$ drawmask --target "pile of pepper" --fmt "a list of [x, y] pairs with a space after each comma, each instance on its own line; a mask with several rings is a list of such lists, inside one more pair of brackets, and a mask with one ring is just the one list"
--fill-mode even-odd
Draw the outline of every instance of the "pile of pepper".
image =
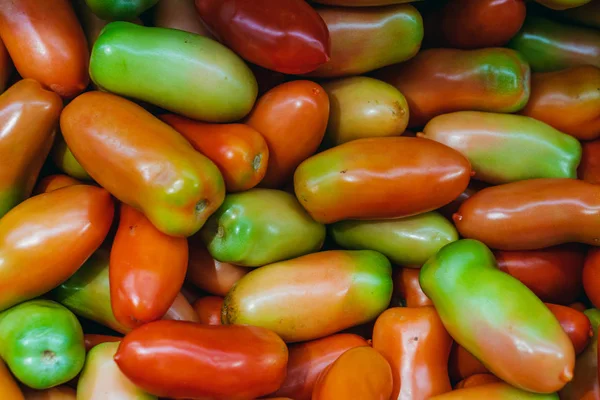
[[182, 399], [225, 400], [281, 399], [304, 400], [600, 399], [598, 339], [600, 309], [600, 0], [143, 0], [0, 0], [0, 400], [87, 400]]

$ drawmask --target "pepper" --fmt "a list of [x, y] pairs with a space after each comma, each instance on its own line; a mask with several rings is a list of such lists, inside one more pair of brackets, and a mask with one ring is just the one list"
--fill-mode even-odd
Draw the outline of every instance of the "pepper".
[[532, 74], [531, 85], [531, 94], [528, 104], [520, 113], [546, 123], [560, 131], [568, 134], [580, 140], [593, 140], [600, 137], [600, 90], [600, 68], [589, 65], [581, 65], [554, 72], [538, 73]]
[[529, 64], [533, 72], [547, 72], [560, 70], [575, 66], [587, 64], [600, 67], [600, 32], [593, 29], [564, 24], [537, 16], [528, 16], [520, 32], [510, 41], [509, 46], [522, 54]]
[[28, 198], [31, 194], [43, 164], [51, 149], [62, 108], [62, 100], [58, 95], [43, 88], [38, 82], [31, 79], [23, 79], [12, 86], [0, 96], [0, 154], [3, 164], [0, 174], [0, 218], [15, 206]]
[[514, 50], [502, 48], [488, 48], [473, 50], [447, 49], [432, 49], [424, 50], [408, 62], [388, 67], [376, 72], [373, 76], [395, 86], [406, 98], [410, 112], [409, 128], [422, 126], [435, 116], [456, 111], [480, 111], [510, 113], [521, 110], [527, 103], [530, 93], [530, 68], [523, 56]]
[[395, 87], [374, 78], [361, 76], [340, 79], [325, 83], [323, 87], [328, 94], [330, 103], [334, 105], [331, 109], [324, 141], [330, 147], [353, 140], [362, 138], [388, 136], [399, 136], [405, 131], [409, 117], [409, 110], [405, 97]]
[[74, 314], [60, 304], [47, 300], [31, 300], [4, 311], [0, 315], [0, 354], [16, 378], [27, 386], [36, 389], [46, 389], [69, 381], [79, 373], [83, 366], [85, 358], [85, 352], [82, 328]]
[[451, 391], [450, 381], [448, 375], [448, 359], [453, 342], [433, 306], [413, 308], [391, 308], [382, 313], [376, 320], [373, 332], [373, 348], [381, 353], [389, 363], [392, 369], [394, 387], [391, 398], [399, 400], [427, 400], [433, 396]]
[[576, 178], [582, 150], [578, 140], [538, 120], [524, 116], [467, 111], [463, 111], [438, 116], [429, 121], [421, 133], [416, 136], [434, 140], [453, 148], [468, 158], [475, 173], [474, 178], [491, 184], [498, 184], [537, 178]]
[[184, 116], [209, 122], [231, 122], [242, 118], [251, 110], [257, 95], [257, 83], [252, 73], [240, 57], [224, 46], [213, 40], [199, 35], [173, 29], [141, 26], [126, 22], [111, 22], [103, 29], [92, 49], [90, 61], [90, 76], [94, 83], [104, 90], [150, 103]]
[[359, 219], [363, 220], [400, 218], [423, 213], [441, 207], [454, 199], [466, 188], [470, 178], [471, 170], [468, 160], [455, 150], [431, 140], [408, 137], [379, 137], [351, 141], [322, 152], [303, 161], [294, 173], [294, 189], [297, 197], [303, 206], [317, 222], [331, 223], [347, 219]]
[[319, 339], [302, 343], [293, 344], [289, 346], [289, 355], [286, 378], [281, 386], [272, 396], [290, 396], [295, 400], [311, 400], [311, 398], [315, 383], [322, 371], [326, 369], [345, 352], [356, 347], [367, 346], [368, 344], [366, 340], [355, 334], [343, 333], [339, 333]]
[[571, 242], [576, 242], [594, 245], [599, 245], [600, 219], [600, 186], [573, 179], [548, 178], [526, 180], [487, 188], [480, 191], [464, 202], [453, 218], [459, 233], [464, 237], [480, 240], [496, 250], [533, 250]]
[[[434, 304], [444, 325], [452, 337], [482, 362], [492, 373], [511, 385], [524, 390], [540, 393], [551, 393], [559, 390], [572, 379], [575, 356], [573, 345], [553, 314], [525, 285], [497, 268], [493, 254], [484, 244], [475, 240], [463, 239], [445, 246], [422, 267], [420, 277], [421, 287]], [[510, 326], [519, 328], [506, 329]]]
[[314, 9], [303, 0], [278, 0], [275, 4], [270, 0], [195, 0], [196, 8], [201, 18], [215, 36], [243, 58], [253, 63], [272, 70], [289, 74], [301, 74], [312, 71], [330, 59], [330, 39], [327, 27]]
[[392, 292], [391, 267], [389, 261], [380, 253], [369, 250], [348, 251], [332, 250], [307, 255], [293, 259], [264, 266], [252, 271], [239, 280], [225, 297], [222, 314], [222, 323], [227, 324], [247, 324], [271, 329], [287, 342], [304, 341], [324, 337], [350, 327], [371, 321], [389, 306]]
[[200, 234], [211, 255], [220, 261], [248, 267], [255, 267], [297, 257], [317, 251], [322, 247], [326, 232], [325, 227], [311, 218], [293, 195], [286, 192], [272, 189], [253, 189], [240, 193], [227, 195], [223, 204], [207, 221]]
[[392, 375], [390, 366], [383, 356], [371, 347], [357, 347], [347, 351], [319, 375], [312, 394], [312, 400], [326, 400], [349, 399], [354, 398], [358, 399], [389, 400], [392, 394]]
[[161, 232], [175, 236], [189, 236], [199, 230], [206, 220], [222, 203], [225, 193], [224, 181], [217, 167], [207, 158], [198, 152], [176, 131], [133, 102], [112, 94], [101, 92], [88, 92], [74, 99], [61, 113], [61, 129], [67, 144], [77, 159], [93, 179], [124, 203], [140, 210]]
[[335, 77], [359, 75], [380, 68], [405, 61], [415, 56], [420, 48], [424, 33], [422, 17], [414, 6], [406, 4], [400, 4], [384, 7], [350, 8], [342, 7], [320, 7], [316, 10], [327, 26], [331, 40], [331, 59], [307, 75], [318, 77]]
[[114, 358], [120, 370], [135, 384], [148, 392], [163, 397], [190, 398], [237, 399], [249, 400], [263, 396], [276, 390], [284, 380], [288, 358], [288, 350], [283, 341], [274, 333], [266, 329], [253, 326], [213, 326], [181, 321], [156, 321], [144, 325], [134, 330], [123, 339]]
[[356, 250], [367, 249], [378, 251], [385, 255], [394, 265], [411, 266], [415, 265], [419, 267], [423, 264], [442, 247], [458, 239], [458, 234], [452, 223], [437, 212], [433, 211], [409, 217], [390, 220], [368, 220], [360, 221], [346, 220], [337, 222], [330, 226], [330, 234], [334, 241], [343, 248]]
[[71, 98], [82, 92], [88, 84], [89, 78], [87, 69], [89, 52], [85, 36], [69, 0], [40, 1], [34, 0], [1, 0], [0, 5], [0, 36], [20, 76], [33, 79], [65, 98]]
[[101, 188], [84, 185], [76, 185], [31, 197], [13, 209], [0, 220], [0, 311], [23, 301], [37, 297], [51, 290], [75, 273], [103, 242], [111, 226], [113, 214], [113, 201], [108, 192]]

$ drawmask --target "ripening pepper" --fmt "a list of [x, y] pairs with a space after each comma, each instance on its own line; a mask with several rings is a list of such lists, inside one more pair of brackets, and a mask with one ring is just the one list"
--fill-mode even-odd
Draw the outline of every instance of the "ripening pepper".
[[482, 243], [476, 240], [464, 239], [452, 243], [444, 247], [421, 268], [420, 281], [423, 290], [433, 302], [445, 327], [454, 339], [483, 363], [492, 373], [511, 385], [524, 390], [540, 393], [551, 393], [559, 390], [572, 379], [575, 360], [575, 353], [572, 343], [553, 314], [536, 295], [518, 280], [498, 269], [492, 252]]

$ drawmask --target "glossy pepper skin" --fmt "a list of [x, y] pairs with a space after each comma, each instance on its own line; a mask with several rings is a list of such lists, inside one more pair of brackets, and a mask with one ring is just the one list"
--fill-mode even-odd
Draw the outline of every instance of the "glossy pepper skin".
[[16, 400], [25, 400], [23, 393], [6, 365], [3, 361], [0, 361], [0, 394], [2, 398]]
[[324, 223], [331, 223], [347, 219], [384, 219], [405, 217], [430, 211], [445, 205], [455, 198], [466, 188], [470, 178], [471, 169], [468, 160], [458, 152], [437, 142], [420, 138], [402, 137], [386, 137], [355, 140], [327, 150], [305, 160], [296, 170], [294, 177], [294, 190], [299, 201], [315, 220]]
[[[405, 61], [416, 55], [420, 48], [424, 33], [422, 17], [413, 6], [405, 4], [386, 7], [352, 8], [340, 7], [319, 7], [317, 11], [326, 24], [331, 37], [331, 59], [308, 75], [317, 77], [335, 77], [359, 75], [389, 65]], [[402, 40], [398, 41], [399, 36]]]
[[91, 181], [92, 179], [87, 172], [75, 158], [73, 154], [67, 145], [62, 135], [63, 134], [58, 134], [55, 139], [51, 154], [51, 158], [58, 169], [70, 176], [74, 178], [86, 181]]
[[488, 48], [475, 50], [443, 49], [430, 49], [422, 51], [408, 62], [388, 67], [376, 72], [375, 77], [390, 83], [403, 93], [407, 100], [410, 112], [409, 127], [418, 127], [424, 125], [435, 116], [456, 111], [480, 111], [510, 113], [521, 110], [527, 103], [530, 93], [530, 68], [524, 58], [518, 53], [510, 49], [498, 48]]
[[[44, 294], [58, 285], [74, 274], [101, 244], [106, 236], [111, 225], [113, 213], [113, 202], [109, 193], [102, 188], [80, 185], [65, 188], [32, 197], [13, 209], [0, 220], [0, 311], [21, 302]], [[23, 273], [23, 267], [27, 265], [27, 273]]]
[[534, 0], [538, 3], [555, 10], [563, 10], [573, 8], [580, 7], [590, 2], [592, 0]]
[[129, 332], [130, 328], [118, 322], [114, 315], [111, 305], [109, 278], [109, 263], [110, 253], [104, 248], [99, 248], [85, 263], [82, 267], [67, 280], [58, 286], [49, 293], [49, 297], [65, 306], [77, 315], [99, 323], [123, 334]]
[[486, 188], [465, 201], [453, 218], [456, 226], [462, 237], [480, 240], [492, 248], [502, 250], [534, 250], [565, 243], [576, 242], [597, 245], [600, 220], [596, 216], [600, 215], [600, 186], [573, 179], [532, 179]]
[[392, 293], [391, 267], [389, 261], [381, 254], [372, 250], [350, 251], [331, 250], [312, 254], [262, 267], [252, 271], [237, 282], [225, 298], [222, 314], [222, 323], [227, 324], [248, 324], [271, 329], [287, 342], [305, 341], [327, 336], [347, 328], [371, 321], [389, 305]]
[[521, 0], [452, 0], [438, 10], [433, 11], [436, 24], [429, 25], [426, 20], [426, 38], [430, 34], [436, 35], [432, 41], [435, 47], [445, 47], [463, 49], [471, 49], [497, 47], [505, 45], [520, 29], [525, 19], [526, 11], [525, 1]]
[[188, 260], [187, 279], [199, 288], [211, 294], [224, 297], [235, 283], [250, 271], [250, 269], [229, 263], [220, 262], [211, 256], [201, 239], [200, 233], [188, 238], [189, 255]]
[[222, 203], [225, 193], [224, 181], [218, 169], [210, 160], [199, 153], [176, 131], [133, 102], [108, 93], [98, 92], [88, 92], [73, 100], [64, 110], [61, 116], [61, 127], [63, 135], [71, 151], [93, 179], [123, 202], [141, 210], [160, 231], [173, 236], [189, 236], [199, 230], [206, 220]]
[[478, 400], [482, 399], [491, 400], [560, 400], [557, 393], [541, 394], [528, 392], [514, 387], [506, 383], [500, 382], [476, 386], [468, 388], [456, 390], [440, 395], [432, 397], [431, 400]]
[[403, 302], [404, 306], [409, 308], [429, 306], [433, 306], [432, 302], [422, 290], [419, 280], [420, 269], [412, 268], [396, 268], [393, 273], [394, 291], [394, 297], [400, 298]]
[[186, 238], [169, 236], [161, 232], [139, 211], [122, 203], [120, 210], [120, 221], [111, 250], [110, 257], [109, 277], [112, 309], [117, 320], [124, 325], [132, 328], [161, 318], [168, 310], [180, 290], [186, 275], [188, 259], [188, 243]]
[[315, 340], [291, 345], [288, 347], [289, 351], [289, 355], [286, 378], [281, 386], [272, 396], [287, 396], [296, 400], [311, 400], [313, 389], [316, 381], [320, 373], [330, 365], [345, 352], [355, 347], [368, 346], [367, 341], [358, 335], [346, 333], [340, 333]]
[[33, 191], [33, 195], [49, 192], [65, 187], [77, 185], [81, 184], [81, 182], [77, 180], [66, 175], [57, 174], [47, 176], [39, 180], [35, 187]]
[[[475, 356], [495, 375], [515, 387], [532, 392], [551, 393], [560, 389], [573, 378], [575, 354], [571, 341], [549, 309], [529, 289], [516, 279], [498, 269], [492, 252], [482, 243], [475, 240], [464, 239], [447, 245], [421, 268], [420, 281], [423, 290], [433, 302], [446, 329], [456, 341]], [[520, 328], [506, 329], [507, 325]]]
[[[147, 391], [162, 397], [193, 398], [198, 397], [220, 399], [251, 400], [275, 391], [281, 384], [285, 377], [288, 352], [284, 342], [274, 333], [266, 329], [250, 326], [213, 326], [177, 321], [157, 321], [145, 325], [134, 330], [124, 338], [114, 358], [121, 371], [135, 384]], [[144, 365], [143, 370], [138, 367]]]
[[159, 1], [154, 8], [153, 21], [155, 26], [165, 28], [177, 29], [211, 38], [214, 38], [208, 29], [203, 23], [196, 10], [194, 0], [171, 0], [169, 1]]
[[600, 307], [600, 249], [593, 248], [588, 251], [585, 259], [585, 263], [583, 269], [583, 285], [586, 295], [595, 307]]
[[259, 132], [245, 124], [209, 124], [196, 121], [172, 114], [160, 115], [160, 119], [168, 124], [184, 136], [196, 150], [203, 154], [216, 164], [224, 178], [227, 192], [240, 192], [253, 188], [264, 178], [269, 160], [269, 150], [266, 142]]
[[581, 140], [593, 140], [600, 137], [600, 91], [596, 88], [600, 87], [600, 67], [588, 65], [570, 67], [561, 71], [532, 74], [531, 85], [531, 95], [528, 103], [521, 113], [546, 123], [561, 131]]
[[303, 74], [314, 70], [319, 66], [329, 60], [330, 50], [330, 39], [327, 27], [321, 18], [311, 6], [302, 0], [281, 0], [275, 3], [269, 0], [196, 0], [195, 4], [201, 18], [217, 38], [243, 58], [253, 63], [272, 70], [288, 74]]
[[560, 392], [560, 396], [561, 400], [593, 400], [600, 397], [600, 388], [598, 374], [598, 327], [600, 324], [600, 311], [597, 309], [587, 309], [584, 313], [590, 320], [593, 331], [593, 336], [584, 351], [578, 357], [576, 362], [573, 380], [564, 387]]
[[389, 363], [392, 369], [394, 387], [391, 398], [401, 400], [426, 400], [433, 396], [451, 391], [452, 389], [448, 375], [448, 359], [453, 341], [442, 323], [435, 309], [430, 307], [409, 308], [397, 307], [388, 309], [378, 317], [373, 330], [373, 348], [381, 353]]
[[150, 103], [184, 116], [209, 122], [230, 122], [242, 118], [251, 110], [257, 95], [257, 83], [252, 73], [240, 57], [214, 40], [198, 35], [173, 29], [141, 26], [126, 22], [112, 22], [105, 27], [93, 47], [90, 60], [90, 76], [94, 83], [104, 90]]
[[3, 164], [0, 174], [0, 218], [16, 205], [28, 198], [31, 194], [43, 164], [52, 146], [60, 114], [62, 110], [62, 100], [58, 95], [43, 88], [38, 82], [31, 79], [25, 79], [16, 83], [0, 96], [0, 158]]
[[325, 226], [313, 220], [298, 202], [292, 194], [283, 191], [271, 189], [253, 189], [240, 193], [227, 195], [222, 205], [207, 221], [200, 234], [211, 255], [217, 260], [247, 267], [256, 267], [296, 257], [317, 251], [322, 247], [326, 233]]
[[582, 156], [580, 164], [578, 168], [578, 178], [587, 182], [594, 184], [600, 184], [600, 140], [593, 140], [595, 141], [583, 142], [582, 145]]
[[218, 296], [206, 296], [199, 299], [195, 301], [193, 305], [194, 309], [198, 315], [200, 323], [210, 325], [222, 325], [221, 320], [221, 313], [223, 302], [223, 298]]
[[258, 99], [255, 107], [246, 120], [247, 124], [256, 130], [263, 136], [267, 143], [269, 151], [269, 158], [266, 175], [259, 186], [277, 189], [286, 183], [292, 176], [297, 166], [308, 157], [315, 153], [323, 138], [328, 122], [330, 107], [328, 96], [324, 89], [316, 83], [304, 80], [282, 83], [270, 90]]
[[409, 111], [405, 97], [396, 88], [384, 82], [368, 77], [360, 76], [341, 79], [325, 83], [323, 86], [329, 97], [331, 107], [327, 130], [323, 141], [329, 146], [335, 146], [352, 140], [369, 137], [398, 136], [404, 132], [408, 123]]
[[20, 1], [2, 0], [0, 4], [0, 36], [19, 74], [24, 78], [32, 78], [63, 97], [70, 98], [82, 92], [86, 87], [89, 81], [88, 70], [88, 60], [89, 54], [85, 36], [69, 0], [58, 0], [50, 2], [41, 2], [34, 0], [24, 0]]
[[1, 313], [0, 318], [0, 354], [12, 372], [19, 381], [34, 389], [46, 389], [67, 382], [76, 376], [84, 365], [85, 353], [82, 328], [74, 314], [61, 305], [52, 301], [36, 299], [22, 303]]
[[558, 304], [567, 305], [579, 298], [582, 293], [582, 272], [584, 268], [584, 262], [586, 258], [585, 249], [581, 246], [574, 244], [566, 244], [537, 250], [523, 251], [493, 251], [499, 269], [513, 276], [524, 284], [543, 301]]
[[557, 319], [565, 332], [569, 337], [574, 347], [576, 354], [580, 354], [586, 347], [590, 339], [593, 335], [593, 332], [589, 318], [584, 313], [567, 306], [545, 303], [548, 308], [554, 315]]
[[509, 46], [522, 54], [529, 64], [533, 72], [548, 72], [560, 70], [575, 66], [587, 64], [600, 67], [600, 32], [593, 29], [564, 24], [537, 16], [529, 16], [526, 20], [520, 32], [510, 41]]
[[392, 392], [392, 372], [390, 366], [384, 357], [371, 347], [358, 347], [347, 351], [319, 375], [312, 394], [312, 400], [322, 400], [349, 399], [353, 398], [360, 399], [385, 400], [390, 399]]
[[434, 140], [453, 148], [468, 158], [475, 173], [474, 178], [491, 184], [499, 184], [537, 178], [576, 178], [582, 150], [578, 140], [553, 128], [549, 125], [532, 118], [517, 115], [467, 111], [462, 111], [438, 116], [429, 121], [421, 133], [416, 136]]
[[85, 400], [122, 399], [149, 400], [157, 400], [156, 396], [144, 392], [129, 380], [119, 369], [113, 358], [121, 342], [108, 342], [99, 344], [90, 350], [87, 355], [85, 365], [82, 371], [77, 384], [78, 400]]
[[[573, 345], [576, 354], [580, 354], [587, 346], [593, 333], [590, 321], [588, 317], [583, 312], [570, 307], [555, 304], [545, 303], [546, 307], [552, 312], [559, 322], [562, 328], [569, 337]], [[486, 375], [488, 371], [483, 364], [460, 345], [453, 346], [450, 358], [450, 377], [455, 380], [464, 378], [463, 382], [470, 377], [481, 375]]]
[[156, 4], [159, 0], [85, 0], [89, 8], [100, 18], [106, 20], [129, 20], [138, 16], [143, 12]]
[[13, 71], [13, 64], [9, 54], [4, 44], [0, 38], [0, 93], [2, 93], [7, 89], [7, 85], [9, 81], [10, 76]]
[[353, 250], [368, 249], [378, 251], [387, 256], [394, 265], [415, 266], [419, 267], [423, 264], [443, 246], [458, 239], [458, 234], [452, 223], [437, 212], [432, 211], [410, 217], [388, 220], [368, 220], [360, 221], [346, 220], [337, 222], [330, 226], [330, 235], [338, 245], [344, 248]]

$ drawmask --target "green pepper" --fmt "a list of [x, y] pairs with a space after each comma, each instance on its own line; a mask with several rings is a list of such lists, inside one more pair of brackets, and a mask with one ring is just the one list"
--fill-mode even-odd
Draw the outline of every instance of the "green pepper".
[[67, 382], [75, 377], [84, 366], [85, 352], [83, 333], [81, 326], [74, 314], [60, 304], [47, 300], [31, 300], [15, 306], [5, 311], [0, 314], [0, 354], [16, 378], [27, 386], [36, 389], [46, 389]]
[[349, 220], [341, 221], [331, 225], [330, 232], [336, 243], [344, 248], [357, 250], [364, 249], [379, 251], [391, 260], [396, 265], [420, 267], [424, 263], [440, 249], [448, 243], [458, 240], [458, 234], [453, 224], [437, 212], [429, 212], [410, 217], [388, 220]]
[[100, 88], [123, 96], [145, 101], [184, 116], [210, 122], [231, 122], [243, 118], [252, 108], [257, 96], [257, 82], [252, 72], [242, 59], [226, 47], [211, 39], [195, 34], [173, 29], [140, 26], [126, 22], [111, 22], [103, 29], [92, 50], [90, 62], [90, 77]]
[[600, 68], [600, 31], [593, 29], [564, 24], [536, 16], [532, 16], [527, 18], [520, 32], [510, 41], [509, 46], [522, 54], [529, 63], [534, 72], [542, 72], [562, 70], [573, 66], [590, 64]]
[[524, 390], [540, 393], [552, 393], [561, 389], [573, 376], [575, 353], [572, 343], [553, 314], [536, 295], [517, 279], [498, 269], [493, 253], [482, 243], [476, 240], [464, 239], [446, 245], [422, 267], [420, 274], [420, 285], [427, 296], [432, 300], [444, 325], [454, 340], [476, 357], [494, 374], [511, 385]]
[[498, 184], [537, 178], [577, 178], [577, 170], [581, 157], [582, 149], [578, 140], [540, 121], [526, 116], [469, 111], [464, 111], [437, 116], [427, 123], [422, 133], [417, 136], [437, 141], [455, 149], [468, 158], [475, 173], [474, 178], [492, 184]]
[[239, 193], [227, 195], [223, 204], [207, 221], [200, 234], [210, 253], [216, 260], [249, 267], [255, 267], [300, 256], [319, 250], [323, 244], [326, 232], [325, 227], [311, 218], [294, 196], [284, 191], [268, 189], [254, 189]]
[[84, 317], [104, 325], [120, 333], [126, 333], [131, 330], [118, 322], [115, 317], [112, 310], [110, 297], [109, 274], [109, 252], [101, 248], [94, 253], [77, 272], [66, 281], [50, 292], [50, 297], [59, 302], [79, 316]]
[[[100, 18], [107, 21], [118, 20], [129, 20], [133, 19], [156, 4], [160, 0], [85, 0], [89, 8]], [[168, 2], [173, 0], [164, 0]]]

